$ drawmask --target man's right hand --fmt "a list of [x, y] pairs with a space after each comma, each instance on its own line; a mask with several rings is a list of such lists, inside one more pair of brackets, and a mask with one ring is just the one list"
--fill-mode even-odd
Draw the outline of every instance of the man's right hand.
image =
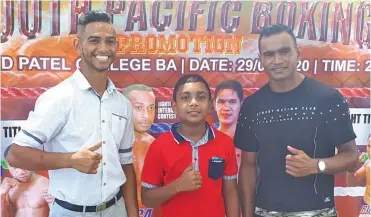
[[178, 192], [191, 191], [195, 190], [201, 187], [202, 183], [202, 179], [201, 175], [199, 171], [193, 171], [193, 165], [190, 165], [185, 169], [183, 173], [176, 181], [176, 188]]
[[10, 189], [14, 187], [18, 184], [20, 183], [15, 179], [7, 177], [5, 177], [2, 182], [0, 186], [0, 192], [1, 196], [7, 195], [9, 193]]
[[100, 163], [101, 158], [102, 160], [102, 155], [98, 153], [93, 152], [97, 150], [102, 147], [102, 143], [101, 141], [96, 144], [92, 146], [84, 148], [75, 153], [71, 155], [72, 167], [75, 169], [83, 173], [91, 174], [95, 174], [97, 173], [97, 169]]

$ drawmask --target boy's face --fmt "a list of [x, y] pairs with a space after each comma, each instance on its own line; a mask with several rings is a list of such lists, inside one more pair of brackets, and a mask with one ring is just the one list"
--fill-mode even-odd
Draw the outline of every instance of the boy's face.
[[176, 102], [173, 102], [173, 108], [179, 118], [180, 122], [190, 124], [197, 124], [204, 123], [208, 114], [211, 110], [212, 103], [209, 97], [208, 90], [204, 83], [200, 82], [195, 82], [193, 83], [187, 83], [180, 86], [176, 93]]

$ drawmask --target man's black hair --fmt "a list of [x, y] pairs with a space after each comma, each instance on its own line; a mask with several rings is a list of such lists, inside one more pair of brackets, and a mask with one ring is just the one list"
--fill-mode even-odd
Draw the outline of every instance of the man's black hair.
[[240, 100], [241, 102], [243, 99], [243, 88], [240, 82], [239, 82], [235, 80], [228, 80], [220, 83], [216, 88], [214, 93], [214, 97], [216, 100], [218, 93], [222, 90], [227, 89], [231, 89], [235, 92], [236, 92], [238, 97]]
[[78, 32], [83, 32], [84, 28], [90, 23], [97, 22], [101, 22], [112, 23], [108, 14], [102, 11], [88, 11], [87, 13], [79, 17], [78, 22]]
[[209, 99], [211, 99], [211, 93], [210, 88], [208, 84], [204, 78], [200, 75], [196, 74], [189, 74], [182, 76], [177, 82], [174, 88], [173, 93], [173, 99], [175, 103], [176, 101], [176, 94], [181, 85], [183, 85], [187, 83], [190, 83], [201, 82], [206, 86], [208, 93]]
[[296, 37], [295, 36], [292, 30], [288, 26], [280, 24], [274, 24], [263, 28], [260, 33], [260, 35], [258, 41], [258, 47], [260, 52], [260, 45], [262, 38], [267, 37], [274, 35], [279, 34], [283, 32], [287, 32], [292, 38], [294, 41], [295, 45], [297, 45]]

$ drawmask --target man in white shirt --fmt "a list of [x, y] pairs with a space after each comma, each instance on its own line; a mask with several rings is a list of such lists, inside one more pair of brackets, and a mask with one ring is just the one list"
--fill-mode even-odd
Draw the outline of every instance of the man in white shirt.
[[[80, 68], [70, 77], [41, 95], [37, 100], [34, 111], [30, 112], [28, 119], [14, 140], [7, 158], [8, 162], [11, 166], [32, 171], [39, 170], [49, 170], [50, 186], [49, 190], [51, 195], [55, 197], [55, 202], [51, 208], [50, 217], [69, 216], [88, 216], [121, 217], [138, 217], [138, 207], [136, 189], [136, 180], [132, 162], [133, 162], [132, 146], [134, 139], [131, 104], [116, 88], [106, 73], [115, 58], [118, 45], [115, 31], [107, 14], [100, 12], [91, 11], [79, 19], [78, 28], [78, 36], [74, 41], [74, 45], [81, 57]], [[45, 151], [41, 151], [43, 144]]]

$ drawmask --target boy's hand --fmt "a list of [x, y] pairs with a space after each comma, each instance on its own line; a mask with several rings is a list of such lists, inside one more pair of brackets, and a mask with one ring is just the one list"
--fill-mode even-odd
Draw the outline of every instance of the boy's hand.
[[195, 190], [201, 187], [202, 183], [202, 179], [201, 175], [199, 171], [193, 171], [193, 165], [191, 165], [187, 167], [182, 174], [176, 181], [176, 188], [178, 192], [191, 191]]

